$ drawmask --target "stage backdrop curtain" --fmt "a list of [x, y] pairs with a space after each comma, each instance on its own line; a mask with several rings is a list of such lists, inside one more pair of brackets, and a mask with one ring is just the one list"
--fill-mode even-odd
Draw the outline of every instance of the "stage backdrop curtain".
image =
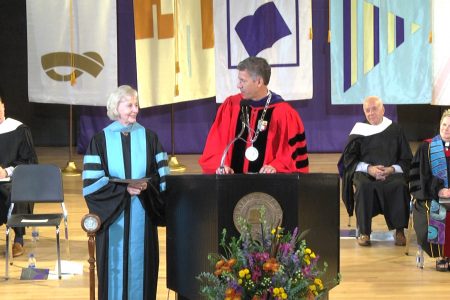
[[134, 0], [134, 14], [136, 50], [137, 82], [141, 107], [147, 107], [180, 102], [211, 97], [215, 95], [214, 76], [214, 38], [212, 26], [212, 1], [176, 1]]
[[294, 0], [290, 1], [282, 0], [267, 1], [263, 0], [248, 1], [236, 0], [214, 0], [215, 63], [216, 67], [216, 102], [222, 102], [231, 94], [240, 92], [236, 89], [238, 72], [236, 68], [238, 63], [249, 56], [259, 56], [267, 59], [272, 68], [272, 73], [269, 88], [280, 95], [285, 99], [290, 100], [311, 99], [313, 95], [312, 58], [312, 43], [310, 31], [312, 25], [311, 16], [311, 1]]
[[[292, 106], [300, 113], [304, 123], [309, 152], [339, 152], [343, 150], [349, 134], [355, 122], [363, 121], [364, 117], [361, 105], [332, 105], [330, 97], [330, 47], [327, 41], [329, 20], [328, 7], [328, 0], [314, 0], [312, 4], [313, 24], [314, 33], [313, 46], [314, 83], [315, 82], [312, 100], [291, 101]], [[174, 108], [174, 131], [175, 149], [177, 154], [202, 152], [209, 129], [215, 117], [217, 105], [213, 98], [209, 98], [198, 101], [185, 102], [142, 109], [139, 114], [138, 121], [157, 133], [166, 151], [172, 152], [170, 127], [171, 109]], [[133, 16], [133, 6], [131, 1], [125, 0], [118, 0], [118, 9], [119, 85], [136, 81]], [[93, 134], [108, 124], [105, 108], [96, 107], [80, 106], [80, 125], [77, 146], [78, 153], [84, 153], [87, 145]], [[397, 107], [393, 105], [386, 105], [386, 115], [393, 120], [397, 121]]]
[[394, 104], [411, 104], [430, 103], [432, 90], [431, 45], [429, 41], [430, 23], [430, 0], [403, 0], [391, 1], [357, 0], [331, 0], [331, 87], [333, 104], [350, 104], [361, 103], [363, 98], [369, 95], [379, 95], [385, 103]]
[[28, 84], [29, 98], [31, 102], [85, 105], [105, 105], [109, 94], [117, 85], [117, 46], [116, 1], [66, 0], [26, 0], [27, 24], [28, 74]]
[[450, 105], [450, 41], [448, 32], [448, 28], [450, 28], [450, 20], [449, 16], [450, 8], [450, 1], [446, 0], [432, 0], [432, 35], [433, 57], [433, 97], [432, 104], [437, 105]]

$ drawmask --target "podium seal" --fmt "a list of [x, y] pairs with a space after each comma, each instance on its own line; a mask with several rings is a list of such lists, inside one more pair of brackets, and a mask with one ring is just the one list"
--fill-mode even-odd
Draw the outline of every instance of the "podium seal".
[[265, 211], [264, 219], [269, 226], [274, 227], [282, 223], [283, 212], [279, 203], [275, 198], [268, 194], [260, 192], [253, 192], [242, 197], [237, 203], [233, 212], [233, 218], [234, 224], [237, 230], [242, 233], [239, 222], [240, 217], [245, 220], [253, 227], [251, 231], [253, 239], [262, 240], [261, 225], [260, 219], [261, 217], [260, 211], [263, 206]]

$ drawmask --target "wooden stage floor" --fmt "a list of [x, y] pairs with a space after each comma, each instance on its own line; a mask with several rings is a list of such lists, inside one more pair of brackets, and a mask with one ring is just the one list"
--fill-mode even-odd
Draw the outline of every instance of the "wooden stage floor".
[[[330, 292], [330, 300], [365, 299], [450, 299], [450, 272], [441, 273], [434, 270], [434, 260], [426, 257], [424, 269], [417, 269], [415, 263], [415, 254], [416, 244], [414, 239], [410, 248], [410, 256], [404, 255], [404, 247], [395, 247], [391, 233], [386, 233], [387, 229], [382, 215], [373, 219], [373, 229], [377, 232], [382, 232], [380, 241], [373, 241], [371, 247], [359, 247], [354, 238], [341, 239], [341, 248], [340, 269], [342, 277], [341, 283]], [[69, 213], [69, 242], [61, 238], [61, 249], [62, 259], [82, 267], [81, 274], [65, 275], [62, 280], [56, 280], [52, 274], [48, 280], [20, 280], [21, 271], [27, 264], [27, 255], [16, 258], [10, 269], [10, 280], [4, 280], [5, 260], [4, 252], [5, 244], [5, 234], [0, 234], [0, 299], [6, 300], [51, 299], [89, 299], [89, 279], [87, 237], [80, 225], [81, 217], [88, 212], [81, 191], [81, 176], [64, 176], [64, 186], [66, 206]], [[56, 262], [56, 251], [54, 229], [40, 228], [40, 239], [34, 249], [37, 259], [37, 267], [53, 270]], [[158, 300], [175, 299], [175, 293], [166, 289], [166, 269], [165, 228], [160, 228], [160, 267], [158, 285]], [[336, 164], [340, 154], [310, 154], [311, 172], [337, 173]], [[69, 159], [69, 148], [46, 148], [42, 147], [37, 149], [40, 163], [52, 163], [64, 168]], [[187, 167], [186, 173], [201, 173], [197, 163], [198, 155], [178, 155], [178, 161]], [[354, 219], [350, 228], [347, 225], [349, 219], [341, 202], [341, 230], [354, 228]], [[31, 252], [30, 235], [25, 235], [25, 253]], [[82, 156], [75, 154], [72, 159], [78, 167], [82, 167]], [[46, 205], [36, 205], [35, 212], [49, 211], [50, 207]], [[4, 233], [4, 226], [0, 226], [0, 230]]]

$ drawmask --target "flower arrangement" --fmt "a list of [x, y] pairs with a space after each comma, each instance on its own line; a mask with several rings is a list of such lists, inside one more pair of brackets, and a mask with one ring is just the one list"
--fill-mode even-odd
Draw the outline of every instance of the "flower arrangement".
[[252, 300], [315, 299], [326, 291], [321, 277], [325, 272], [328, 264], [324, 263], [324, 268], [320, 269], [318, 265], [319, 256], [310, 249], [303, 238], [304, 234], [299, 234], [297, 228], [291, 233], [278, 226], [270, 227], [264, 220], [264, 208], [260, 208], [260, 218], [261, 236], [259, 240], [252, 236], [252, 226], [245, 220], [241, 219], [237, 222], [241, 233], [239, 238], [232, 237], [227, 244], [226, 237], [226, 230], [223, 230], [220, 245], [224, 251], [224, 255], [214, 254], [208, 255], [208, 260], [213, 264], [215, 269], [214, 273], [202, 272], [197, 278], [200, 282], [200, 294], [211, 300], [223, 299], [228, 300]]

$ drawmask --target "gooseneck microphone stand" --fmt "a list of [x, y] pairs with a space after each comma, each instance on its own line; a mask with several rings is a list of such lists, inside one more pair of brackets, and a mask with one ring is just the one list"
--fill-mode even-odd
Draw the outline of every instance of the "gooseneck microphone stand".
[[247, 107], [241, 104], [241, 117], [242, 127], [240, 131], [236, 137], [228, 143], [222, 155], [219, 170], [219, 174], [225, 174], [225, 165], [224, 167], [226, 157], [229, 149], [233, 143], [234, 144], [237, 140], [241, 139], [241, 137], [244, 131], [247, 126], [246, 120], [247, 120], [248, 115], [246, 111]]

